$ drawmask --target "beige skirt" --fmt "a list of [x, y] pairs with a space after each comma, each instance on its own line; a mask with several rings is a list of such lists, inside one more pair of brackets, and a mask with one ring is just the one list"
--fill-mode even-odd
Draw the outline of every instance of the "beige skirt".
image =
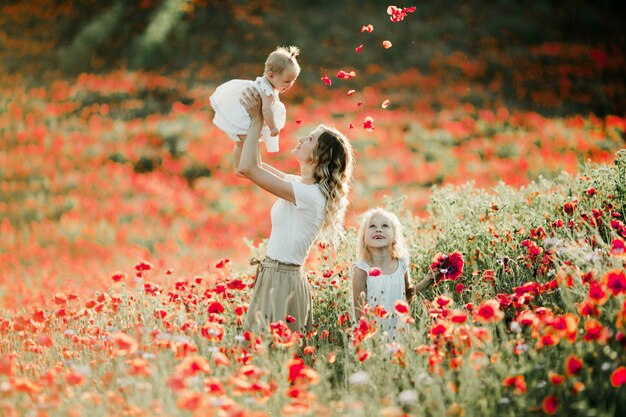
[[253, 292], [243, 329], [258, 334], [269, 331], [269, 324], [283, 320], [292, 331], [299, 331], [305, 336], [312, 328], [312, 316], [310, 288], [301, 266], [285, 264], [270, 258], [266, 258], [258, 264]]

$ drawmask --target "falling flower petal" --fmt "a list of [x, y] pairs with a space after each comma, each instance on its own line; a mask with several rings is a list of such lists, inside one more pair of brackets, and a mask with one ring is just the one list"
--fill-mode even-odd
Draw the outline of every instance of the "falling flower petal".
[[329, 86], [332, 85], [332, 82], [330, 78], [326, 75], [324, 75], [321, 79], [325, 84]]
[[382, 44], [385, 49], [388, 49], [392, 47], [392, 43], [390, 41], [386, 40], [382, 42]]
[[356, 75], [355, 71], [353, 71], [347, 72], [343, 70], [339, 70], [337, 73], [337, 78], [342, 79], [348, 80], [355, 77]]
[[362, 124], [365, 130], [370, 132], [374, 130], [374, 120], [371, 116], [367, 116]]
[[363, 48], [363, 44], [360, 45], [356, 48], [355, 49], [356, 53], [360, 53], [361, 52]]
[[373, 30], [373, 25], [369, 24], [367, 25], [363, 25], [361, 29], [361, 32], [370, 32], [370, 34]]
[[381, 105], [382, 108], [384, 109], [388, 108], [388, 107], [390, 104], [390, 100], [386, 99], [386, 101], [385, 99]]
[[346, 95], [348, 96], [352, 96], [355, 92], [355, 90], [349, 90]]

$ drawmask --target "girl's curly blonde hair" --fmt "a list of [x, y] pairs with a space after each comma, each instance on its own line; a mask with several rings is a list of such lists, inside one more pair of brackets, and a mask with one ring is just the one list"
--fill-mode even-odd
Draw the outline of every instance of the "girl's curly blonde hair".
[[326, 204], [321, 228], [318, 238], [322, 241], [336, 244], [343, 231], [343, 225], [348, 204], [348, 196], [353, 166], [353, 152], [350, 143], [342, 133], [331, 127], [321, 125], [317, 127], [323, 130], [319, 137], [315, 148], [312, 154], [312, 162], [316, 167], [314, 174], [314, 178], [326, 200]]
[[379, 215], [386, 217], [389, 221], [391, 225], [394, 237], [392, 241], [392, 259], [402, 259], [408, 263], [409, 259], [408, 251], [406, 245], [402, 226], [399, 219], [394, 213], [379, 207], [370, 209], [361, 215], [361, 221], [357, 236], [357, 260], [365, 260], [367, 263], [372, 261], [371, 253], [365, 242], [366, 234], [367, 229], [373, 217]]

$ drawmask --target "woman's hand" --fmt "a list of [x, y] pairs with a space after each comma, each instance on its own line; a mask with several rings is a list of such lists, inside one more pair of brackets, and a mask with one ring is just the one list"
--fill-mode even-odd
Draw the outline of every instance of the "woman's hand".
[[255, 89], [251, 88], [246, 88], [241, 97], [240, 102], [244, 107], [250, 116], [252, 120], [258, 119], [259, 121], [263, 119], [261, 107], [262, 100], [259, 93]]

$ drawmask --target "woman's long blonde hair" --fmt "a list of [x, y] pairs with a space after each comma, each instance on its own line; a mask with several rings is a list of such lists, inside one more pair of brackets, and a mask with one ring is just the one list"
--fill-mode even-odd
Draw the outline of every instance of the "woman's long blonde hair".
[[322, 241], [336, 244], [343, 231], [343, 225], [348, 204], [348, 196], [353, 165], [353, 152], [350, 143], [342, 133], [335, 129], [324, 125], [319, 125], [323, 131], [318, 138], [317, 144], [312, 154], [312, 162], [316, 167], [314, 174], [314, 178], [326, 199], [326, 203], [323, 220], [318, 238]]
[[379, 207], [370, 209], [361, 215], [361, 221], [357, 236], [357, 260], [365, 260], [367, 263], [372, 261], [371, 253], [365, 242], [366, 232], [371, 221], [375, 215], [380, 215], [385, 217], [390, 221], [394, 237], [392, 243], [392, 259], [402, 259], [407, 263], [409, 259], [408, 250], [407, 250], [402, 226], [399, 219], [394, 213]]

